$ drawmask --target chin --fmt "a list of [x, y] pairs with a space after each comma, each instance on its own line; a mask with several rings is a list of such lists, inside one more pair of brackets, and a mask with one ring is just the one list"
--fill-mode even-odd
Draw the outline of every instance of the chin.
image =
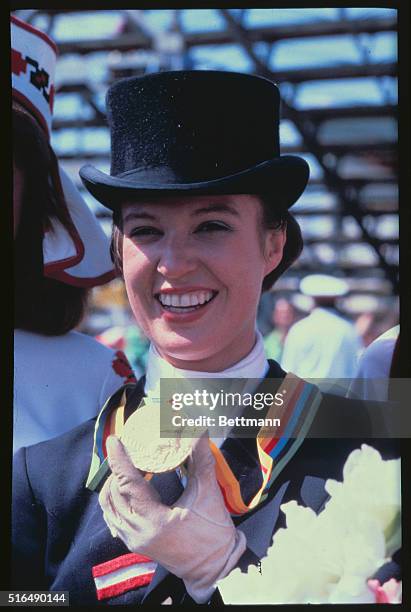
[[180, 336], [168, 342], [164, 342], [164, 337], [160, 343], [153, 342], [158, 350], [167, 361], [167, 357], [183, 361], [199, 361], [211, 357], [215, 352], [215, 343], [207, 340], [207, 347], [196, 339], [189, 339]]
[[197, 361], [202, 360], [208, 358], [213, 355], [213, 351], [200, 350], [191, 343], [185, 342], [183, 345], [183, 343], [164, 346], [159, 349], [167, 360], [167, 356], [172, 358], [184, 361]]

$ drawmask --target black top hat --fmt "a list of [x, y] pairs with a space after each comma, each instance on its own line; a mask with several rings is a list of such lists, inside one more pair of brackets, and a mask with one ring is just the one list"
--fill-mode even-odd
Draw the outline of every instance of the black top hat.
[[279, 91], [275, 84], [264, 78], [246, 74], [218, 71], [176, 71], [163, 72], [120, 80], [108, 90], [107, 99], [108, 119], [111, 131], [111, 171], [109, 176], [89, 164], [80, 168], [80, 175], [88, 191], [106, 207], [114, 210], [126, 199], [134, 199], [143, 195], [186, 193], [191, 194], [250, 193], [271, 195], [280, 208], [288, 208], [299, 198], [308, 181], [309, 168], [304, 159], [296, 156], [280, 156], [279, 141]]

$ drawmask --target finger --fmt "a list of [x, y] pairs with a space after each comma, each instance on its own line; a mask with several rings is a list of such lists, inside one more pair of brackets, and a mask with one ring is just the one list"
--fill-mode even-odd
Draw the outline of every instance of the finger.
[[99, 502], [103, 512], [115, 513], [115, 508], [111, 498], [111, 492], [110, 490], [111, 486], [111, 482], [113, 478], [111, 474], [104, 484], [99, 494]]
[[147, 531], [144, 527], [144, 525], [135, 524], [131, 525], [126, 521], [124, 521], [107, 514], [102, 515], [113, 538], [119, 538], [131, 552], [145, 552], [143, 551], [145, 536]]
[[110, 512], [104, 512], [103, 515], [104, 520], [110, 532], [113, 537], [117, 537], [123, 540], [127, 545], [130, 535], [134, 536], [136, 532], [134, 525], [130, 526], [128, 522]]
[[118, 437], [114, 435], [109, 435], [106, 441], [107, 458], [109, 465], [113, 474], [116, 475], [127, 470], [134, 475], [135, 472], [143, 478], [142, 474], [140, 472], [133, 464], [124, 445]]
[[125, 504], [123, 507], [119, 507], [113, 498], [113, 492], [118, 486], [112, 474], [106, 481], [99, 495], [99, 502], [103, 512], [103, 515], [110, 529], [114, 520], [120, 524], [124, 521], [124, 513], [130, 514], [129, 506]]
[[116, 514], [131, 518], [130, 513], [134, 516], [134, 521], [139, 516], [146, 518], [162, 510], [168, 508], [161, 503], [159, 494], [150, 484], [145, 481], [134, 486], [129, 488], [127, 494], [121, 489], [117, 481], [114, 481], [110, 489], [111, 498], [116, 510]]
[[118, 532], [111, 524], [111, 523], [110, 519], [106, 513], [103, 513], [103, 517], [110, 532], [113, 538], [120, 537], [118, 536]]
[[131, 510], [129, 501], [129, 497], [119, 493], [118, 488], [118, 484], [115, 478], [111, 475], [107, 480], [102, 489], [99, 495], [99, 502], [104, 514], [120, 524], [129, 518]]
[[198, 476], [202, 473], [211, 471], [214, 471], [214, 465], [215, 461], [210, 448], [208, 432], [206, 431], [201, 436], [193, 447], [191, 455], [188, 462], [188, 476]]
[[[118, 483], [112, 475], [106, 482], [100, 494], [101, 503], [103, 511], [103, 517], [112, 537], [121, 539], [130, 550], [134, 550], [134, 547], [141, 543], [151, 524], [150, 519], [140, 513], [135, 513], [128, 502], [126, 502], [124, 495], [119, 493], [118, 488]], [[149, 525], [146, 524], [149, 519]], [[149, 517], [153, 515], [149, 514]]]
[[117, 516], [116, 510], [112, 500], [111, 489], [111, 483], [113, 482], [113, 478], [111, 475], [106, 481], [99, 495], [99, 502], [103, 512], [103, 517], [113, 537], [118, 537], [118, 533], [116, 528], [114, 527], [114, 523], [118, 519], [119, 523], [121, 523], [121, 518]]
[[122, 534], [123, 531], [141, 531], [144, 521], [144, 517], [134, 511], [131, 505], [132, 501], [129, 497], [119, 493], [117, 480], [111, 476], [109, 477], [100, 493], [99, 499], [103, 512], [104, 518], [110, 530], [123, 539]]
[[130, 459], [124, 446], [117, 436], [111, 435], [106, 439], [107, 458], [113, 475], [116, 479], [119, 485], [120, 489], [127, 493], [130, 485], [134, 486], [145, 482], [142, 473], [135, 467]]
[[124, 446], [119, 439], [114, 436], [109, 436], [106, 443], [109, 461], [115, 483], [113, 482], [110, 487], [111, 496], [114, 506], [118, 512], [125, 513], [131, 510], [143, 514], [155, 507], [162, 506], [158, 492], [145, 480], [141, 472], [132, 463]]

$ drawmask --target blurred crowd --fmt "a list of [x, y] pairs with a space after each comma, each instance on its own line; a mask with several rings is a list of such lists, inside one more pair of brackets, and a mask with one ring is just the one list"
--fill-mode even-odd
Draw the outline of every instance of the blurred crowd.
[[396, 343], [399, 344], [399, 314], [396, 306], [389, 312], [370, 307], [371, 303], [365, 299], [363, 303], [364, 309], [353, 313], [347, 313], [342, 307], [342, 299], [349, 291], [348, 283], [332, 276], [316, 274], [307, 276], [301, 281], [299, 292], [288, 297], [282, 296], [275, 299], [271, 309], [270, 324], [272, 329], [263, 336], [267, 358], [277, 360], [284, 369], [306, 378], [327, 379], [347, 379], [347, 384], [364, 398], [373, 396], [371, 388], [363, 383], [352, 384], [354, 379], [374, 379], [388, 377], [393, 363], [393, 354]]

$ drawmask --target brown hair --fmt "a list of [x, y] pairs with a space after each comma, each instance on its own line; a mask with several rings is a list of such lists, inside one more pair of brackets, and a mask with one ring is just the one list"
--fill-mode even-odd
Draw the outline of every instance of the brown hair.
[[30, 114], [13, 104], [13, 159], [16, 166], [23, 172], [24, 182], [22, 198], [21, 215], [14, 243], [14, 259], [15, 273], [14, 277], [15, 327], [48, 335], [58, 335], [66, 333], [77, 325], [83, 317], [87, 298], [87, 289], [73, 287], [43, 276], [43, 232], [50, 227], [50, 217], [55, 216], [67, 229], [71, 222], [61, 191], [53, 185], [53, 177], [57, 171], [57, 161], [45, 134]]
[[286, 229], [286, 241], [283, 252], [283, 256], [278, 266], [269, 274], [263, 279], [262, 292], [268, 291], [285, 271], [297, 260], [301, 253], [303, 248], [303, 240], [299, 224], [291, 214], [286, 210], [278, 211], [275, 205], [275, 200], [273, 196], [260, 196], [262, 205], [262, 226], [264, 230], [271, 229]]
[[[274, 205], [272, 196], [260, 196], [262, 207], [261, 225], [264, 230], [271, 229], [286, 230], [286, 242], [284, 248], [282, 260], [275, 270], [274, 270], [263, 279], [262, 292], [268, 291], [282, 274], [294, 263], [301, 253], [303, 248], [303, 241], [300, 228], [297, 222], [287, 210], [283, 211], [278, 211]], [[120, 207], [113, 213], [113, 222], [110, 249], [111, 257], [117, 271], [122, 277], [122, 243], [123, 235], [122, 226], [121, 209]]]

